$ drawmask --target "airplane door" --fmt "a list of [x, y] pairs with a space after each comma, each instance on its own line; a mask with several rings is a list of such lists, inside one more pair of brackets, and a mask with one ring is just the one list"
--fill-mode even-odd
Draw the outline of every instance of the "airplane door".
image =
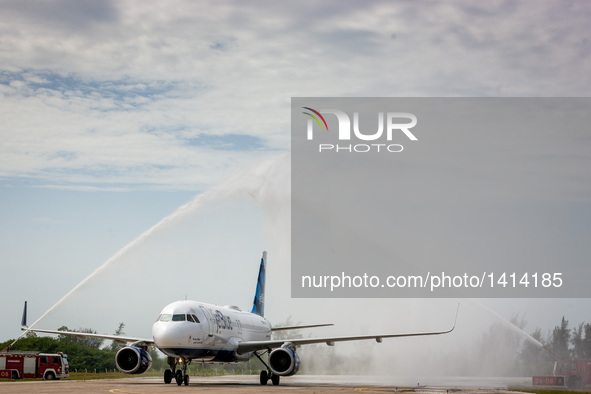
[[208, 322], [208, 325], [209, 329], [208, 334], [210, 337], [217, 333], [218, 332], [218, 328], [217, 321], [212, 315], [208, 309], [202, 306], [200, 306]]

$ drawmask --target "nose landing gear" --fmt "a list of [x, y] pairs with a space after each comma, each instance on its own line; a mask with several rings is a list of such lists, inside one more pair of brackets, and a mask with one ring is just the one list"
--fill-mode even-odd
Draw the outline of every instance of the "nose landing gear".
[[166, 384], [170, 384], [172, 380], [173, 376], [173, 371], [170, 369], [166, 369], [164, 372], [164, 383]]
[[[164, 375], [164, 383], [169, 384], [172, 382], [173, 376], [178, 386], [184, 385], [187, 386], [189, 385], [189, 376], [187, 373], [187, 366], [190, 364], [191, 360], [187, 360], [183, 358], [177, 359], [173, 357], [168, 357], [167, 361], [171, 369], [165, 370]], [[182, 364], [181, 369], [176, 370], [177, 364]]]

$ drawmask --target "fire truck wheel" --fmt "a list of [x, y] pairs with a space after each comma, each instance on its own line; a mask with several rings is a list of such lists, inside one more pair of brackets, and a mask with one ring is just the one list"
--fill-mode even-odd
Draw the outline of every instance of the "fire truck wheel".
[[45, 380], [55, 380], [56, 377], [54, 373], [52, 372], [48, 372], [45, 376]]
[[580, 376], [572, 376], [569, 380], [569, 387], [577, 389], [582, 387], [582, 381]]
[[11, 378], [16, 380], [17, 379], [19, 378], [18, 372], [13, 370], [11, 374]]
[[581, 377], [577, 377], [576, 384], [576, 388], [578, 389], [582, 388], [583, 384], [582, 386], [582, 381]]

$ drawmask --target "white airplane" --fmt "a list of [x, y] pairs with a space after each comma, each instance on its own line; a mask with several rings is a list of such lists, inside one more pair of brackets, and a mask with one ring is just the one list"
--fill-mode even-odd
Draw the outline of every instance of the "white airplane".
[[[122, 344], [131, 344], [118, 351], [116, 355], [116, 366], [122, 372], [128, 374], [140, 374], [147, 371], [153, 363], [147, 349], [153, 345], [169, 357], [167, 361], [170, 367], [164, 373], [164, 382], [168, 384], [175, 378], [177, 385], [189, 385], [187, 366], [193, 361], [209, 363], [231, 363], [247, 361], [256, 356], [267, 369], [260, 372], [260, 384], [266, 385], [270, 379], [274, 385], [278, 385], [281, 377], [292, 376], [298, 372], [300, 365], [300, 359], [295, 349], [302, 345], [322, 343], [332, 346], [335, 342], [373, 339], [380, 343], [385, 338], [449, 334], [455, 327], [455, 320], [451, 329], [440, 332], [433, 332], [298, 339], [272, 340], [271, 335], [273, 331], [298, 329], [331, 325], [323, 324], [273, 328], [270, 322], [264, 318], [264, 307], [266, 252], [263, 252], [257, 282], [253, 306], [251, 312], [242, 311], [236, 306], [220, 306], [189, 300], [173, 302], [163, 309], [153, 326], [151, 339], [122, 336], [48, 330], [27, 327], [27, 302], [24, 307], [21, 329], [25, 331], [74, 336], [82, 340], [88, 337], [92, 337], [115, 341]], [[268, 352], [267, 363], [260, 356]]]

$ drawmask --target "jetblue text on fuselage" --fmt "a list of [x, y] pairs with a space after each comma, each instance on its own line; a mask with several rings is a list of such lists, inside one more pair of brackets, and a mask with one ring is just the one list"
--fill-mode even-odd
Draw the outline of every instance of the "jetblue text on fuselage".
[[[360, 130], [358, 112], [353, 112], [353, 123], [347, 114], [341, 110], [329, 109], [323, 109], [319, 111], [322, 114], [330, 114], [335, 115], [338, 123], [338, 136], [339, 144], [321, 143], [318, 146], [319, 152], [340, 152], [361, 153], [373, 151], [376, 152], [401, 152], [403, 148], [402, 144], [391, 143], [395, 135], [403, 135], [412, 141], [418, 141], [417, 137], [409, 130], [417, 125], [417, 119], [414, 114], [401, 112], [387, 112], [384, 117], [384, 112], [377, 113], [378, 121], [377, 131]], [[314, 140], [314, 123], [311, 117], [307, 124], [307, 140]], [[363, 141], [364, 143], [355, 144], [351, 143], [347, 144], [342, 142], [354, 140]]]

